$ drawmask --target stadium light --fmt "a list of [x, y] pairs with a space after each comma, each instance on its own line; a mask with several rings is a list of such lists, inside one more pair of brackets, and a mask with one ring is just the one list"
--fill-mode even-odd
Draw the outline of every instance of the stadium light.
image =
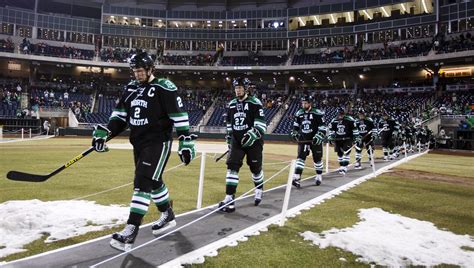
[[348, 20], [350, 22], [352, 22], [351, 13], [349, 12], [347, 12]]
[[372, 19], [372, 18], [367, 11], [368, 10], [363, 10], [363, 12], [371, 21]]
[[303, 25], [301, 26], [305, 26], [305, 22], [302, 22], [304, 21], [300, 18], [302, 17], [298, 17], [299, 22]]
[[318, 18], [316, 18], [318, 17], [314, 15], [313, 17], [317, 25], [320, 25], [321, 24]]
[[388, 16], [389, 18], [389, 14], [388, 13], [384, 7], [381, 7], [381, 9], [387, 18]]
[[275, 21], [273, 24], [274, 29], [275, 28], [278, 28], [279, 27], [279, 23]]
[[427, 1], [423, 0], [422, 1], [423, 8], [425, 13], [428, 13], [427, 6], [426, 7], [426, 2]]
[[362, 79], [364, 79], [364, 75], [363, 74], [359, 74], [359, 78]]
[[407, 10], [404, 4], [405, 3], [401, 3], [401, 5], [403, 12], [407, 13], [406, 12]]
[[330, 14], [331, 19], [334, 24], [336, 23], [335, 16], [334, 18], [333, 14]]
[[294, 76], [290, 76], [289, 79], [290, 81], [294, 81], [295, 80]]

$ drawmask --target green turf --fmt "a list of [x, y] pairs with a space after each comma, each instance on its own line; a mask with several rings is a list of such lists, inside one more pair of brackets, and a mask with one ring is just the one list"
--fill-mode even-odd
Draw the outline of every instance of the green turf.
[[[205, 264], [194, 266], [217, 267], [350, 267], [367, 266], [356, 261], [357, 256], [333, 247], [321, 249], [305, 240], [298, 234], [305, 231], [321, 232], [333, 228], [344, 228], [354, 225], [358, 220], [357, 213], [358, 209], [378, 207], [392, 213], [396, 213], [409, 217], [432, 222], [439, 228], [444, 228], [458, 234], [474, 235], [474, 186], [448, 184], [424, 180], [416, 180], [398, 177], [385, 174], [362, 184], [310, 210], [295, 218], [288, 221], [285, 227], [281, 228], [271, 226], [268, 231], [257, 237], [250, 237], [249, 241], [241, 243], [236, 247], [223, 248], [217, 257], [207, 258]], [[462, 157], [450, 156], [448, 161], [444, 161], [445, 170], [455, 170], [466, 173], [470, 172], [471, 168], [468, 164], [471, 159]], [[426, 163], [438, 162], [438, 156], [427, 155], [420, 157], [415, 161], [421, 165], [409, 163], [400, 167], [408, 166], [424, 171], [432, 171], [432, 166]], [[345, 261], [339, 259], [344, 257]]]
[[[52, 171], [90, 146], [90, 139], [84, 138], [56, 138], [46, 140], [14, 143], [0, 143], [0, 188], [3, 192], [0, 196], [0, 203], [10, 200], [22, 200], [39, 199], [43, 201], [80, 199], [91, 200], [105, 205], [116, 204], [128, 206], [133, 189], [132, 185], [134, 169], [132, 151], [113, 149], [107, 153], [93, 153], [44, 183], [33, 183], [10, 181], [4, 177], [9, 170], [16, 170], [33, 173], [46, 174]], [[164, 174], [164, 180], [169, 189], [176, 213], [180, 213], [194, 209], [196, 205], [200, 160], [196, 160], [186, 167], [182, 166]], [[226, 171], [225, 158], [216, 164], [211, 153], [206, 161], [203, 206], [212, 205], [222, 200], [225, 192], [225, 177]], [[288, 165], [280, 162], [289, 160], [295, 157], [297, 149], [296, 144], [275, 144], [267, 143], [264, 147], [264, 160], [266, 164], [277, 163], [269, 165], [264, 165], [265, 180]], [[10, 255], [2, 260], [10, 260], [16, 259], [87, 240], [103, 235], [112, 233], [116, 229], [91, 233], [62, 241], [46, 244], [39, 240], [28, 246], [28, 252]], [[248, 167], [244, 165], [241, 170], [237, 196], [254, 187]], [[288, 172], [288, 168], [267, 184], [266, 189], [286, 183]], [[155, 208], [151, 207], [144, 220], [145, 224], [156, 220], [159, 216]], [[165, 170], [181, 164], [177, 154], [173, 151]], [[336, 156], [331, 146], [330, 151], [330, 168], [337, 168]], [[314, 170], [306, 169], [303, 175], [307, 176], [314, 175]], [[115, 139], [109, 143], [126, 143], [127, 139]], [[311, 157], [305, 164], [312, 167]], [[382, 153], [377, 150], [377, 156]]]

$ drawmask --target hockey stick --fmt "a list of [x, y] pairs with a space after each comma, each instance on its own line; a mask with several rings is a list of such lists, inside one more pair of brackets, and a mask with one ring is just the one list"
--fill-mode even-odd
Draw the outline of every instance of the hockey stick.
[[216, 159], [215, 162], [217, 162], [221, 159], [228, 154], [229, 150], [228, 150], [225, 152]]
[[[53, 176], [59, 173], [70, 166], [77, 162], [89, 154], [94, 151], [94, 147], [92, 146], [86, 150], [72, 159], [62, 166], [50, 173], [46, 175], [41, 175], [28, 173], [17, 171], [9, 171], [7, 174], [7, 178], [11, 180], [20, 181], [38, 182], [42, 182], [47, 180]], [[113, 137], [108, 137], [106, 141], [106, 142], [110, 141]]]
[[11, 180], [19, 181], [38, 182], [42, 182], [47, 180], [53, 176], [59, 173], [70, 166], [77, 162], [84, 157], [91, 153], [94, 149], [92, 146], [85, 151], [75, 157], [62, 166], [50, 173], [46, 175], [43, 175], [33, 174], [17, 171], [9, 171], [7, 174], [7, 178]]

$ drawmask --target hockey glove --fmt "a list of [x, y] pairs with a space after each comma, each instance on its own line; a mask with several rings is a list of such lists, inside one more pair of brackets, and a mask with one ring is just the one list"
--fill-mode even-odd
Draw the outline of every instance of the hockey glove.
[[227, 145], [231, 145], [232, 141], [232, 136], [230, 134], [226, 134], [225, 137], [225, 138]]
[[313, 140], [313, 142], [311, 142], [315, 145], [321, 145], [325, 139], [325, 135], [321, 132], [319, 131], [314, 135]]
[[360, 135], [356, 135], [352, 137], [354, 138], [353, 139], [355, 143], [359, 143], [360, 144], [362, 140], [362, 137]]
[[254, 143], [257, 140], [261, 138], [261, 134], [260, 133], [257, 129], [253, 128], [252, 128], [249, 130], [244, 134], [242, 139], [241, 142], [243, 148], [251, 147]]
[[291, 138], [296, 141], [298, 141], [298, 131], [294, 130], [292, 130], [290, 134]]
[[376, 130], [372, 130], [371, 137], [372, 135], [372, 140], [376, 140], [378, 137], [378, 132]]
[[98, 124], [94, 129], [93, 133], [92, 146], [93, 146], [95, 151], [100, 152], [107, 152], [108, 148], [106, 144], [106, 141], [108, 137], [111, 133], [105, 126]]
[[193, 134], [191, 134], [188, 136], [182, 135], [178, 137], [179, 143], [178, 150], [178, 154], [182, 162], [186, 165], [188, 165], [195, 157], [195, 150], [194, 145], [195, 147], [195, 142], [193, 142], [197, 139], [197, 135]]

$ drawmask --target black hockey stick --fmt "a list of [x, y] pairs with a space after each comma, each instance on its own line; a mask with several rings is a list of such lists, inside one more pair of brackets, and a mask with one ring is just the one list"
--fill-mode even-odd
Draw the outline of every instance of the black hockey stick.
[[49, 174], [45, 175], [32, 174], [18, 171], [9, 171], [7, 174], [7, 178], [11, 180], [19, 181], [38, 182], [42, 182], [47, 180], [53, 176], [59, 173], [70, 166], [77, 162], [81, 159], [89, 154], [94, 151], [94, 147], [91, 147], [75, 157], [62, 166], [55, 170]]
[[228, 150], [225, 152], [217, 158], [216, 158], [215, 162], [217, 162], [221, 159], [228, 154], [229, 150]]

